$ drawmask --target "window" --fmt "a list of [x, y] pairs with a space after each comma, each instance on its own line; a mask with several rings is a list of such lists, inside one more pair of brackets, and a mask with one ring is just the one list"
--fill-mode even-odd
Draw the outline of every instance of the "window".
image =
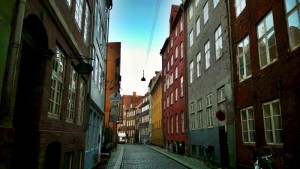
[[257, 28], [258, 42], [259, 55], [260, 63], [260, 67], [263, 68], [277, 60], [277, 50], [275, 36], [274, 30], [273, 17], [272, 12], [270, 12], [262, 21], [258, 26]]
[[300, 1], [294, 0], [285, 0], [285, 5], [287, 20], [288, 24], [288, 28], [289, 40], [290, 49], [293, 50], [300, 46]]
[[167, 98], [167, 107], [169, 107], [169, 95]]
[[213, 119], [212, 104], [212, 94], [210, 94], [206, 96], [206, 109], [207, 115], [208, 127], [213, 127]]
[[206, 62], [205, 67], [207, 70], [210, 66], [210, 45], [208, 40], [207, 43], [205, 45], [205, 60], [206, 61], [205, 64]]
[[182, 130], [181, 129], [182, 133], [186, 132], [183, 130], [185, 130], [184, 123], [185, 125], [184, 120], [184, 113], [182, 111], [181, 116], [181, 128]]
[[174, 122], [173, 124], [174, 120], [173, 122], [173, 117], [171, 117], [171, 132], [173, 135], [174, 129]]
[[171, 68], [172, 66], [174, 61], [173, 54], [171, 57], [170, 63], [171, 61]]
[[56, 49], [56, 57], [54, 57], [53, 65], [52, 70], [50, 95], [49, 104], [49, 111], [48, 116], [50, 117], [59, 119], [61, 114], [61, 106], [62, 102], [64, 81], [65, 69], [66, 60], [64, 55], [58, 47]]
[[173, 37], [171, 37], [171, 49], [173, 46]]
[[90, 18], [89, 17], [90, 12], [88, 6], [89, 5], [86, 5], [85, 18], [84, 33], [84, 40], [87, 44], [88, 42], [88, 38], [89, 26], [89, 22]]
[[216, 60], [221, 57], [222, 53], [222, 36], [221, 25], [216, 29], [215, 34], [215, 40], [216, 56]]
[[197, 56], [196, 57], [197, 61], [196, 65], [197, 63], [197, 76], [198, 78], [201, 74], [201, 52], [198, 52]]
[[239, 71], [239, 77], [240, 81], [242, 81], [250, 77], [251, 77], [252, 73], [251, 65], [250, 54], [250, 49], [249, 36], [247, 36], [238, 44], [237, 51], [237, 55]]
[[203, 10], [204, 14], [204, 24], [206, 24], [206, 22], [207, 22], [209, 18], [208, 7], [208, 1], [205, 5]]
[[170, 103], [171, 102], [170, 104], [172, 105], [173, 103], [173, 92], [172, 91], [170, 98], [171, 96], [170, 100], [171, 99]]
[[70, 8], [72, 4], [72, 0], [66, 0], [67, 2], [68, 7]]
[[167, 120], [167, 124], [168, 130], [167, 128], [168, 131], [168, 135], [170, 132], [170, 121], [168, 117]]
[[193, 44], [193, 29], [192, 29], [189, 34], [189, 38], [190, 48]]
[[189, 19], [191, 19], [193, 15], [193, 7], [192, 3], [189, 7]]
[[176, 46], [175, 51], [175, 59], [177, 59], [178, 55], [178, 46]]
[[167, 65], [167, 71], [169, 71], [170, 67], [170, 62], [168, 62]]
[[180, 47], [181, 54], [181, 58], [183, 58], [183, 42], [181, 42]]
[[199, 0], [195, 0], [195, 6], [197, 7], [199, 3]]
[[193, 102], [192, 102], [190, 106], [190, 130], [196, 129], [195, 128], [195, 106]]
[[179, 131], [178, 126], [178, 115], [177, 113], [175, 117], [176, 119], [176, 133], [180, 132]]
[[200, 32], [200, 17], [198, 17], [196, 21], [196, 36], [198, 36]]
[[255, 143], [256, 136], [255, 135], [255, 123], [253, 107], [252, 106], [241, 110], [240, 109], [241, 121], [242, 132], [243, 142], [246, 143]]
[[178, 89], [176, 87], [175, 92], [175, 101], [179, 100], [178, 99]]
[[64, 156], [63, 161], [64, 161], [63, 166], [64, 169], [71, 169], [72, 168], [73, 156], [73, 152], [71, 151], [67, 152], [64, 152]]
[[278, 99], [273, 101], [265, 103], [261, 106], [263, 106], [264, 126], [265, 128], [265, 139], [267, 144], [281, 144], [283, 143], [282, 132], [282, 125], [281, 116], [280, 103]]
[[176, 65], [175, 72], [175, 79], [179, 78], [178, 77], [178, 67]]
[[218, 5], [219, 1], [220, 0], [213, 0], [213, 4], [215, 9], [217, 5]]
[[82, 24], [81, 22], [82, 18], [82, 12], [83, 4], [83, 0], [76, 0], [75, 16], [75, 20], [77, 25], [80, 31]]
[[180, 21], [180, 32], [184, 31], [183, 30], [183, 21], [181, 16]]
[[197, 112], [198, 116], [197, 114], [198, 118], [198, 128], [203, 128], [204, 126], [203, 112], [202, 109], [202, 99], [199, 99], [197, 102]]
[[236, 15], [236, 16], [240, 16], [238, 15], [242, 12], [246, 5], [246, 0], [235, 0]]
[[193, 81], [193, 66], [194, 64], [192, 60], [190, 63], [190, 85]]
[[180, 83], [180, 89], [181, 91], [180, 96], [183, 97], [183, 91], [184, 93], [183, 89], [184, 91], [183, 86], [183, 76], [181, 76]]
[[86, 100], [85, 101], [86, 95], [86, 83], [84, 83], [83, 79], [81, 79], [79, 89], [79, 95], [78, 110], [78, 118], [77, 123], [80, 125], [84, 124], [83, 123], [83, 118], [85, 110]]
[[225, 107], [225, 98], [226, 100], [225, 93], [225, 86], [223, 86], [217, 90], [217, 96], [218, 110], [223, 110], [227, 109]]
[[68, 96], [67, 113], [66, 121], [69, 122], [74, 122], [74, 116], [75, 106], [76, 94], [77, 78], [78, 75], [77, 74], [73, 67], [74, 66], [70, 66], [70, 76]]

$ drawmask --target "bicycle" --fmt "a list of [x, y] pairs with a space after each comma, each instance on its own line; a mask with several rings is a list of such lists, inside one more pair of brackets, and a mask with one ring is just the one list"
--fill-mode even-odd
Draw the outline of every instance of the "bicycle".
[[271, 159], [269, 159], [273, 156], [270, 154], [268, 155], [264, 155], [258, 156], [254, 164], [254, 169], [272, 169], [271, 163]]
[[206, 145], [203, 145], [202, 148], [204, 148], [205, 152], [204, 162], [206, 166], [210, 167], [208, 168], [213, 168], [213, 153], [212, 148]]

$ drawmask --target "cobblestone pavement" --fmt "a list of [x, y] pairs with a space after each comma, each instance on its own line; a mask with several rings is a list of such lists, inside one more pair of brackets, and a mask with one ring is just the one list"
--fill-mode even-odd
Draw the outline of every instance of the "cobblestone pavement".
[[137, 145], [127, 144], [123, 145], [119, 144], [116, 150], [112, 152], [111, 156], [106, 166], [106, 169], [183, 169], [187, 168], [194, 169], [208, 169], [208, 167], [204, 165], [202, 161], [189, 157], [176, 154], [169, 152], [165, 149], [156, 146], [144, 145]]

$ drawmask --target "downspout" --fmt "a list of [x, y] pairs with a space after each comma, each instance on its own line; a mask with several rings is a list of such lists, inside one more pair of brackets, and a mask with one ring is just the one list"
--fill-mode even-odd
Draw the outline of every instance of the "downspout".
[[[232, 49], [233, 51], [233, 47], [232, 42], [233, 41], [231, 25], [231, 17], [230, 2], [229, 0], [225, 0], [227, 1], [226, 6], [227, 6], [228, 20], [227, 19], [228, 23], [229, 43], [229, 51], [231, 63], [231, 85], [233, 97], [232, 96], [232, 101], [234, 106], [233, 110], [233, 114], [235, 117], [235, 109], [236, 105], [235, 101], [234, 80], [234, 75], [233, 58], [234, 60]], [[229, 157], [233, 157], [232, 161], [230, 158], [229, 159], [229, 166], [232, 167], [231, 164], [231, 163], [233, 160], [233, 164], [236, 164], [236, 146], [233, 150], [235, 151], [233, 152], [229, 153]], [[236, 145], [235, 142], [235, 120], [233, 120], [233, 124], [234, 132], [233, 130], [234, 138], [233, 137], [234, 144], [232, 145]], [[228, 148], [229, 152], [231, 150], [229, 146]], [[230, 156], [230, 154], [233, 154], [233, 156]], [[228, 147], [228, 142], [227, 145]], [[235, 167], [237, 166], [232, 166]], [[227, 127], [227, 124], [226, 125]], [[228, 137], [228, 134], [227, 135]]]
[[23, 23], [25, 13], [26, 1], [27, 0], [18, 0], [17, 5], [18, 3], [16, 14], [15, 25], [14, 30], [11, 35], [12, 39], [9, 49], [9, 54], [7, 58], [6, 69], [7, 74], [6, 72], [4, 79], [7, 82], [4, 86], [3, 96], [4, 100], [2, 101], [1, 102], [1, 107], [0, 114], [2, 115], [6, 115], [13, 112], [15, 108], [11, 109], [11, 107], [14, 107], [14, 103], [15, 99], [17, 82], [19, 59], [20, 50], [21, 46], [21, 42]]

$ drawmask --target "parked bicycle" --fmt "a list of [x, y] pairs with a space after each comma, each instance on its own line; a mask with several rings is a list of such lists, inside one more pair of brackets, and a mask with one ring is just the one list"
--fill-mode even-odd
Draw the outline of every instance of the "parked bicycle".
[[254, 169], [272, 169], [271, 163], [271, 159], [269, 159], [273, 156], [270, 154], [268, 155], [264, 155], [258, 156], [254, 164]]
[[213, 148], [211, 146], [203, 145], [202, 144], [202, 148], [205, 150], [205, 154], [204, 161], [205, 165], [211, 168], [213, 168]]

